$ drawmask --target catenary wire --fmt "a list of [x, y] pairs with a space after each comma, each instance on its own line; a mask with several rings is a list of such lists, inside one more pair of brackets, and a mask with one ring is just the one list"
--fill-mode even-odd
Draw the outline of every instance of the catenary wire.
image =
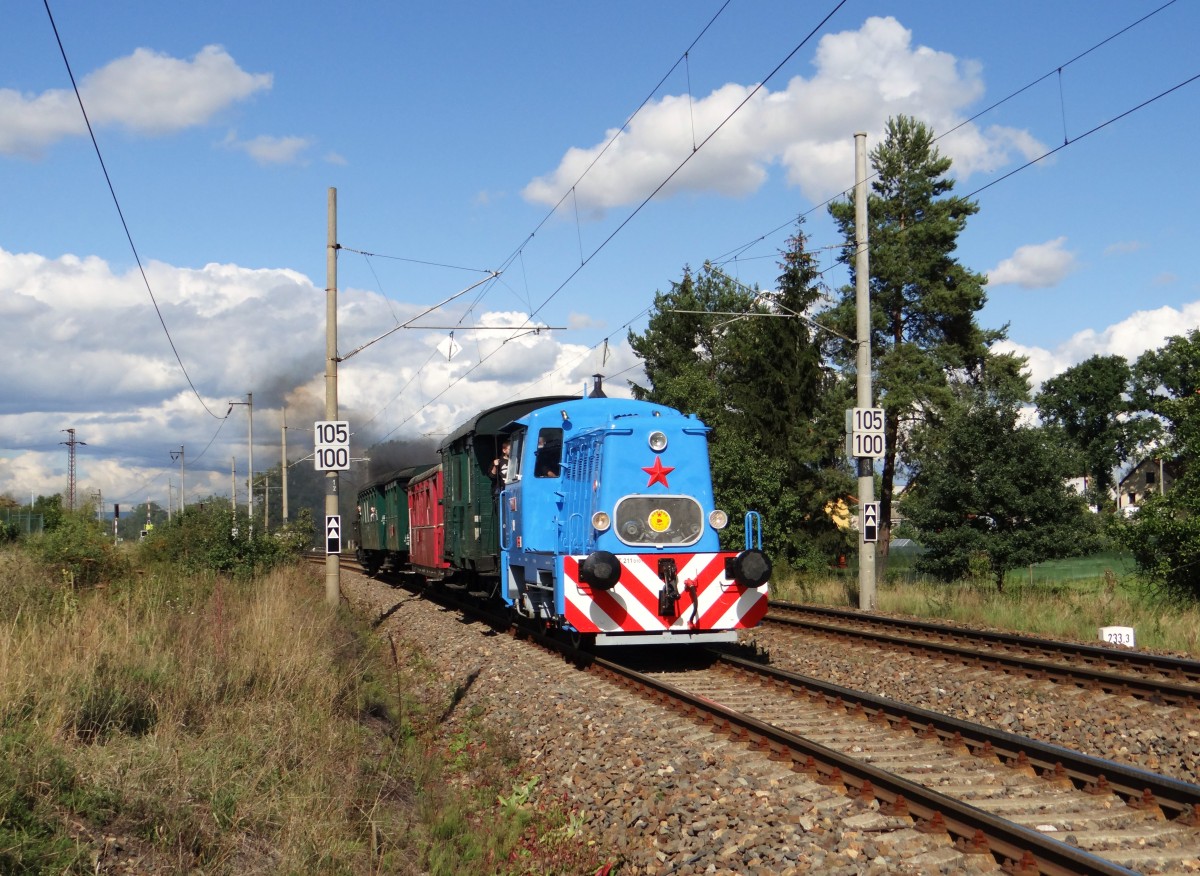
[[[934, 139], [935, 142], [940, 139], [945, 137], [967, 124], [975, 120], [1032, 87], [1058, 71], [1076, 62], [1141, 23], [1175, 3], [1177, 0], [1171, 0], [1140, 18], [1136, 21], [1120, 29], [1072, 58], [1063, 64], [1037, 78], [1011, 93], [1005, 97], [960, 123], [947, 131], [940, 134]], [[641, 210], [650, 199], [667, 184], [672, 176], [691, 158], [690, 154], [687, 159], [650, 194], [621, 224], [617, 229], [612, 232], [606, 240], [573, 271], [551, 294], [537, 309], [530, 314], [530, 320], [539, 311], [545, 307], [586, 265], [616, 234], [620, 232], [625, 225]], [[826, 206], [838, 197], [844, 196], [850, 191], [847, 190], [801, 214], [797, 217], [793, 217], [786, 222], [779, 225], [770, 232], [759, 237], [750, 242], [732, 250], [713, 261], [713, 264], [719, 268], [730, 261], [736, 261], [738, 256], [775, 233], [794, 224], [798, 219], [808, 215]], [[1071, 142], [1076, 142], [1081, 139], [1121, 118], [1185, 85], [1192, 80], [1187, 80], [1187, 82], [1181, 83], [1173, 88], [1119, 115], [1099, 126], [1067, 143], [1057, 149], [1051, 151], [1002, 177], [992, 181], [986, 186], [982, 187], [970, 195], [966, 195], [968, 198], [987, 188], [1020, 171], [1066, 146]], [[758, 85], [759, 89], [763, 86], [805, 43], [802, 42], [781, 62], [764, 81]], [[483, 358], [469, 371], [465, 374], [461, 376], [447, 387], [447, 390], [465, 378], [472, 371], [501, 349], [497, 348], [498, 349], [488, 356]], [[701, 147], [732, 117], [732, 113], [700, 143]], [[814, 29], [814, 33], [822, 27], [827, 20], [837, 11], [841, 4], [838, 4], [826, 17], [818, 27]], [[527, 384], [525, 388], [543, 381], [562, 369], [561, 368], [541, 378], [531, 384]], [[845, 245], [837, 245], [823, 248], [834, 249], [842, 249]], [[834, 265], [820, 272], [822, 275], [833, 269]], [[744, 101], [732, 112], [736, 113], [746, 101]], [[590, 354], [596, 347], [591, 347], [585, 356]], [[809, 36], [805, 38], [805, 42], [813, 36], [809, 33]], [[728, 258], [730, 253], [736, 253], [732, 258]], [[397, 425], [397, 429], [408, 419]], [[420, 410], [414, 412], [412, 416], [415, 416]], [[395, 429], [387, 434], [394, 434]], [[753, 93], [745, 99], [749, 100]], [[533, 237], [532, 233], [529, 237]], [[443, 390], [443, 395], [446, 390]]]
[[[1063, 70], [1173, 5], [1177, 0], [1167, 2], [1104, 38], [1060, 65], [1035, 78], [933, 138], [935, 143], [975, 121]], [[845, 189], [806, 211], [779, 224], [760, 236], [725, 253], [712, 260], [714, 264], [723, 264], [737, 260], [739, 255], [795, 223], [797, 218], [806, 217], [826, 207], [839, 198], [848, 197], [852, 189]], [[875, 178], [877, 174], [871, 173], [867, 178], [867, 182]]]
[[208, 406], [197, 389], [180, 355], [168, 328], [149, 281], [122, 209], [85, 107], [64, 46], [49, 5], [49, 0], [43, 0], [46, 11], [91, 140], [123, 229], [145, 286], [172, 351], [193, 393], [205, 411], [214, 418], [219, 418]]
[[[573, 197], [577, 186], [583, 180], [596, 164], [611, 147], [626, 129], [633, 120], [645, 107], [653, 97], [679, 66], [681, 62], [685, 62], [691, 52], [729, 5], [732, 0], [726, 0], [699, 33], [692, 41], [684, 52], [649, 92], [635, 110], [631, 113], [599, 152], [588, 165], [580, 174], [575, 183], [567, 189], [557, 202], [538, 223], [534, 228], [522, 241], [502, 263], [500, 269], [494, 273], [501, 274], [518, 258], [523, 259], [524, 250], [528, 243], [535, 237], [537, 233], [550, 219], [559, 209], [568, 197]], [[585, 259], [583, 258], [582, 247], [582, 242], [580, 239], [581, 253], [581, 264], [562, 285], [552, 293], [550, 297], [539, 306], [537, 310], [543, 309], [556, 294], [578, 273], [597, 252], [604, 247], [621, 228], [651, 199], [670, 179], [669, 176], [646, 200], [642, 205], [637, 208], [631, 216], [627, 218], [617, 230], [604, 241], [598, 249]], [[480, 357], [480, 361], [466, 374], [460, 376], [457, 380], [452, 383], [440, 394], [433, 401], [450, 388], [455, 385], [476, 368], [501, 349], [507, 343], [506, 339], [493, 353]], [[475, 302], [468, 308], [464, 317], [472, 312], [474, 306], [481, 302], [482, 298], [492, 286], [489, 284], [481, 288]], [[778, 66], [771, 74], [773, 76], [787, 61], [791, 57], [805, 44], [801, 43]], [[516, 330], [526, 328], [532, 320], [537, 311], [531, 308], [530, 316], [522, 326], [516, 327]], [[821, 27], [846, 0], [841, 0], [837, 7], [832, 11], [818, 27], [814, 29], [813, 34]], [[393, 434], [410, 417], [403, 421], [391, 430], [388, 435]], [[694, 145], [692, 155], [701, 147]], [[715, 134], [720, 128], [720, 126], [711, 133]], [[812, 34], [805, 38], [805, 43], [810, 38]], [[765, 79], [763, 83], [759, 83], [758, 89], [765, 83]], [[730, 115], [730, 117], [737, 112], [737, 108]], [[514, 335], [509, 341], [521, 335]], [[373, 419], [378, 416], [378, 412], [371, 418]], [[412, 416], [419, 412], [418, 409]], [[495, 276], [489, 279], [495, 280]]]

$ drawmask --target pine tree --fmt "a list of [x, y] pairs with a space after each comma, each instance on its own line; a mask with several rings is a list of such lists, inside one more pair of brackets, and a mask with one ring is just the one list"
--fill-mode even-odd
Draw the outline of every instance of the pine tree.
[[[930, 130], [917, 120], [901, 115], [888, 121], [885, 140], [869, 154], [874, 175], [868, 200], [873, 381], [880, 404], [885, 410], [886, 455], [883, 460], [880, 489], [880, 572], [884, 571], [897, 478], [911, 461], [910, 439], [915, 427], [952, 405], [954, 383], [978, 383], [990, 366], [989, 346], [1005, 337], [1005, 331], [983, 331], [975, 317], [985, 304], [985, 277], [964, 267], [954, 257], [958, 237], [978, 208], [974, 202], [952, 195], [951, 160], [939, 155]], [[851, 283], [841, 290], [841, 301], [822, 316], [845, 335], [855, 335], [855, 206], [852, 199], [833, 203], [829, 209], [845, 240], [842, 259], [851, 270]], [[854, 346], [845, 343], [838, 354], [847, 369], [854, 369]]]

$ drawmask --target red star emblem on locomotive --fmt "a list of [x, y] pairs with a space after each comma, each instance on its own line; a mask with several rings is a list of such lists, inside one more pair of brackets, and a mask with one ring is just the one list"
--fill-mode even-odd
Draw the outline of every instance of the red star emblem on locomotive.
[[660, 456], [656, 455], [655, 462], [652, 467], [643, 467], [642, 470], [646, 472], [649, 476], [647, 487], [653, 486], [656, 482], [663, 484], [664, 488], [669, 488], [667, 477], [676, 468], [663, 466]]

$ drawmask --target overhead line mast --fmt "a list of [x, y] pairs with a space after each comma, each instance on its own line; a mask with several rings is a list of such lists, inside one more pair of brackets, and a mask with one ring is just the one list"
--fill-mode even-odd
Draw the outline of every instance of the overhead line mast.
[[70, 511], [76, 510], [76, 446], [86, 446], [86, 442], [77, 441], [74, 428], [69, 428], [61, 431], [68, 433], [70, 439], [60, 443], [68, 446], [69, 450], [68, 475], [68, 506]]
[[[325, 417], [329, 422], [338, 421], [337, 367], [338, 363], [337, 342], [337, 213], [336, 188], [330, 187], [328, 191], [327, 214], [328, 237], [327, 242], [326, 333], [326, 394]], [[326, 550], [326, 601], [329, 606], [336, 608], [340, 599], [340, 555], [336, 552]], [[339, 516], [339, 474], [337, 470], [328, 470], [326, 474], [325, 514], [327, 528], [330, 520]]]
[[[866, 132], [857, 132], [855, 136], [855, 231], [856, 244], [855, 283], [857, 333], [856, 390], [859, 409], [873, 408], [868, 242], [868, 212]], [[876, 545], [873, 539], [869, 541], [865, 521], [859, 521], [859, 608], [873, 611], [876, 607]], [[859, 508], [864, 510], [874, 506], [874, 458], [858, 457], [857, 462]]]

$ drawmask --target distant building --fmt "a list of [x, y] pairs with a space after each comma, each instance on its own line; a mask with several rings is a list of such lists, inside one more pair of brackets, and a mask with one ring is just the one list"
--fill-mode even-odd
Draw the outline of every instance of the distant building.
[[[1090, 482], [1086, 476], [1078, 476], [1065, 479], [1065, 484], [1068, 490], [1079, 496], [1086, 496]], [[1111, 487], [1108, 492], [1108, 497], [1111, 502], [1115, 502], [1117, 497]], [[1088, 509], [1093, 513], [1100, 513], [1100, 508], [1094, 504], [1089, 504]], [[1113, 507], [1109, 504], [1107, 507]]]
[[1119, 513], [1128, 516], [1134, 512], [1148, 496], [1165, 494], [1171, 490], [1178, 474], [1178, 461], [1149, 457], [1134, 466], [1119, 482], [1117, 499]]

